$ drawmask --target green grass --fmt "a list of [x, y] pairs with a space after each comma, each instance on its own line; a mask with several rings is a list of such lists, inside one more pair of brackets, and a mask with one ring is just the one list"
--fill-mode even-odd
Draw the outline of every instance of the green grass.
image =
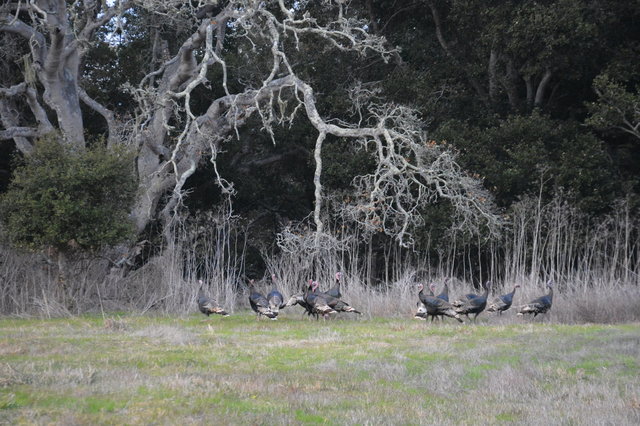
[[326, 322], [301, 319], [297, 312], [285, 313], [279, 321], [257, 321], [247, 312], [224, 318], [216, 317], [204, 323], [199, 315], [185, 317], [124, 316], [105, 319], [93, 316], [46, 320], [0, 318], [0, 424], [207, 424], [443, 424], [542, 423], [585, 424], [594, 423], [639, 424], [640, 416], [640, 324], [607, 325], [579, 325], [537, 324], [489, 325], [427, 324], [409, 319], [378, 318], [371, 320], [338, 319]]

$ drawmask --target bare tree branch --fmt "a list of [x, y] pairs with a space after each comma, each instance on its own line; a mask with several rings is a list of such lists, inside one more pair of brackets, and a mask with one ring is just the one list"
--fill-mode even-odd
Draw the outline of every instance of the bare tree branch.
[[41, 133], [36, 128], [24, 127], [10, 127], [6, 129], [1, 131], [0, 132], [0, 140], [7, 140], [17, 138], [27, 138], [41, 136]]
[[[10, 99], [4, 99], [0, 98], [0, 119], [4, 128], [9, 129], [16, 128], [18, 125], [18, 118], [14, 108], [12, 107], [13, 103]], [[19, 151], [28, 155], [33, 149], [33, 145], [27, 137], [15, 135], [10, 138], [7, 138], [3, 140], [13, 139]]]
[[[413, 229], [421, 224], [421, 209], [439, 199], [447, 199], [455, 208], [459, 226], [469, 230], [484, 224], [494, 229], [498, 221], [491, 211], [490, 197], [483, 191], [479, 180], [464, 173], [455, 161], [455, 154], [446, 147], [428, 141], [416, 111], [400, 105], [386, 104], [364, 85], [354, 88], [350, 93], [355, 122], [340, 121], [320, 116], [313, 87], [298, 75], [285, 46], [299, 48], [309, 39], [337, 50], [363, 55], [375, 54], [386, 61], [398, 52], [382, 38], [369, 32], [367, 22], [350, 16], [345, 2], [325, 2], [326, 13], [320, 21], [310, 16], [304, 6], [287, 8], [284, 1], [230, 0], [214, 18], [196, 20], [191, 6], [176, 0], [135, 1], [137, 7], [168, 20], [184, 19], [189, 32], [171, 56], [158, 54], [158, 39], [150, 71], [138, 84], [131, 82], [128, 89], [137, 103], [136, 122], [127, 138], [136, 146], [140, 193], [131, 214], [140, 233], [152, 220], [159, 219], [167, 231], [184, 198], [184, 186], [202, 161], [207, 159], [213, 164], [216, 181], [225, 194], [234, 194], [233, 184], [220, 175], [217, 163], [224, 144], [240, 138], [240, 130], [252, 116], [259, 119], [264, 130], [277, 142], [273, 126], [284, 125], [304, 115], [318, 132], [314, 153], [316, 164], [314, 176], [315, 194], [313, 245], [318, 249], [335, 243], [336, 239], [325, 229], [324, 218], [338, 208], [367, 232], [384, 232], [397, 238], [401, 245], [411, 246]], [[3, 13], [0, 30], [14, 32], [30, 40], [33, 58], [43, 65], [36, 71], [45, 90], [41, 98], [54, 110], [59, 127], [69, 140], [84, 143], [80, 100], [103, 116], [108, 123], [110, 140], [117, 134], [118, 126], [112, 112], [88, 96], [81, 86], [82, 58], [97, 29], [134, 2], [117, 2], [112, 7], [106, 2], [87, 1], [71, 5], [61, 0], [55, 2], [30, 2], [31, 26]], [[355, 177], [353, 196], [342, 205], [328, 202], [322, 186], [322, 144], [329, 134], [372, 154], [378, 164], [372, 173]], [[267, 57], [266, 71], [252, 78], [252, 83], [228, 85], [226, 37], [234, 37], [238, 45], [245, 43]], [[224, 94], [195, 109], [191, 102], [195, 94], [212, 83], [218, 84]], [[14, 123], [3, 131], [18, 138], [35, 134], [34, 130]], [[217, 82], [207, 81], [214, 71], [223, 77]], [[450, 49], [438, 29], [445, 50]], [[37, 117], [38, 103], [30, 107]], [[42, 116], [39, 120], [40, 128], [46, 127]]]
[[550, 69], [546, 69], [537, 88], [534, 101], [534, 106], [538, 107], [542, 105], [544, 101], [544, 96], [548, 87], [548, 85], [551, 80], [553, 73]]
[[116, 129], [116, 124], [114, 114], [112, 111], [105, 107], [101, 104], [93, 99], [88, 95], [84, 89], [80, 88], [79, 93], [80, 99], [88, 106], [92, 109], [97, 112], [106, 120], [108, 129], [108, 144], [113, 145], [118, 137], [118, 133]]
[[34, 61], [34, 64], [40, 67], [44, 64], [47, 53], [47, 47], [44, 35], [22, 21], [10, 15], [4, 14], [0, 14], [0, 31], [12, 33], [19, 35], [29, 41], [30, 46]]
[[[42, 136], [54, 130], [54, 128], [50, 122], [44, 109], [38, 101], [36, 90], [23, 82], [6, 89], [0, 87], [0, 118], [5, 129], [1, 134], [0, 140], [14, 139], [17, 147], [20, 151], [26, 154], [30, 153], [33, 149], [33, 145], [28, 139]], [[11, 97], [15, 99], [24, 97], [33, 114], [38, 127], [20, 126], [19, 114]]]

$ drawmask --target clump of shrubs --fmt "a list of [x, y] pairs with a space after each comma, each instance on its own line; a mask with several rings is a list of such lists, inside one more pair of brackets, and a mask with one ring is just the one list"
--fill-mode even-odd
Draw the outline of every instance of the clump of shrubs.
[[87, 148], [80, 149], [69, 144], [62, 143], [56, 134], [37, 140], [32, 154], [16, 160], [12, 180], [6, 192], [0, 195], [0, 216], [6, 237], [15, 246], [36, 250], [51, 248], [64, 252], [97, 250], [102, 247], [120, 243], [133, 237], [134, 227], [128, 217], [135, 197], [137, 186], [134, 170], [133, 154], [122, 148], [110, 149], [98, 141]]

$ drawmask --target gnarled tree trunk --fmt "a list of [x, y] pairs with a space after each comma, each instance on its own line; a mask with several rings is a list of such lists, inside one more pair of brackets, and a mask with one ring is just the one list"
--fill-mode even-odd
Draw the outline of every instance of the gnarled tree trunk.
[[[330, 134], [360, 143], [379, 161], [374, 174], [359, 177], [353, 204], [343, 206], [360, 226], [394, 235], [402, 245], [411, 245], [411, 227], [420, 224], [419, 208], [439, 197], [450, 199], [465, 224], [482, 219], [496, 220], [489, 211], [488, 196], [477, 180], [471, 179], [456, 165], [454, 155], [445, 148], [426, 141], [415, 111], [396, 105], [361, 105], [359, 114], [368, 118], [369, 127], [331, 124], [318, 113], [313, 88], [298, 76], [283, 46], [285, 38], [301, 43], [301, 38], [311, 35], [338, 50], [380, 55], [386, 60], [396, 53], [382, 38], [367, 32], [365, 22], [348, 17], [342, 2], [322, 5], [328, 10], [322, 25], [303, 8], [288, 9], [282, 1], [231, 0], [213, 16], [197, 18], [194, 12], [185, 27], [193, 29], [172, 55], [159, 54], [159, 46], [170, 44], [156, 38], [151, 71], [139, 82], [130, 82], [137, 105], [136, 125], [128, 129], [127, 138], [137, 150], [139, 194], [130, 214], [139, 234], [151, 221], [159, 220], [166, 231], [184, 196], [183, 185], [205, 158], [215, 164], [223, 142], [237, 135], [250, 116], [258, 115], [268, 133], [274, 124], [282, 124], [304, 114], [319, 134], [315, 155], [317, 166], [315, 176], [315, 245], [323, 241], [322, 209], [323, 201], [321, 152], [324, 136]], [[14, 139], [22, 151], [28, 153], [26, 140], [32, 140], [53, 127], [43, 114], [41, 100], [51, 108], [57, 125], [69, 143], [84, 145], [84, 127], [80, 101], [104, 117], [108, 125], [110, 143], [114, 143], [116, 123], [113, 112], [88, 96], [82, 86], [82, 60], [97, 30], [125, 10], [135, 5], [140, 13], [157, 13], [161, 16], [184, 16], [184, 2], [175, 0], [150, 2], [120, 1], [114, 3], [89, 1], [75, 3], [72, 10], [67, 9], [66, 2], [19, 2], [0, 12], [0, 30], [28, 39], [35, 70], [44, 92], [36, 95], [16, 87], [3, 89], [4, 108], [0, 108], [4, 127], [3, 135]], [[240, 34], [269, 57], [270, 66], [257, 84], [243, 86], [236, 81], [234, 93], [228, 88], [226, 56], [237, 53], [223, 50], [225, 38], [230, 31]], [[210, 100], [202, 112], [192, 112], [191, 97], [208, 84], [207, 76], [214, 67], [221, 72], [224, 95]], [[17, 96], [28, 97], [32, 115], [25, 125], [6, 112], [8, 101]], [[284, 97], [291, 101], [294, 109], [286, 115], [280, 111], [280, 102]], [[234, 190], [220, 175], [216, 181], [227, 194]]]

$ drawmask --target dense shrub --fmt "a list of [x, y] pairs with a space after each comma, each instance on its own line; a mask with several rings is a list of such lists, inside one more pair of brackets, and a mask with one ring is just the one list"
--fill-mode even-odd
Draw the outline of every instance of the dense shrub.
[[132, 155], [123, 149], [107, 149], [101, 142], [86, 150], [78, 150], [59, 142], [54, 135], [38, 141], [33, 153], [16, 164], [12, 180], [6, 193], [0, 196], [0, 213], [7, 237], [14, 245], [32, 249], [40, 249], [44, 247], [54, 247], [61, 251], [92, 250], [124, 241], [133, 236], [133, 226], [127, 217], [134, 199], [136, 188]]
[[485, 184], [494, 194], [499, 205], [507, 208], [525, 195], [538, 195], [543, 183], [543, 198], [550, 201], [560, 189], [575, 196], [574, 203], [584, 211], [597, 214], [608, 211], [615, 198], [625, 196], [616, 185], [616, 179], [611, 162], [601, 141], [591, 133], [575, 122], [555, 120], [537, 111], [529, 115], [523, 116], [515, 115], [495, 122], [488, 126], [476, 126], [458, 121], [450, 121], [439, 129], [434, 137], [452, 142], [461, 151], [460, 160], [464, 168], [485, 176]]

